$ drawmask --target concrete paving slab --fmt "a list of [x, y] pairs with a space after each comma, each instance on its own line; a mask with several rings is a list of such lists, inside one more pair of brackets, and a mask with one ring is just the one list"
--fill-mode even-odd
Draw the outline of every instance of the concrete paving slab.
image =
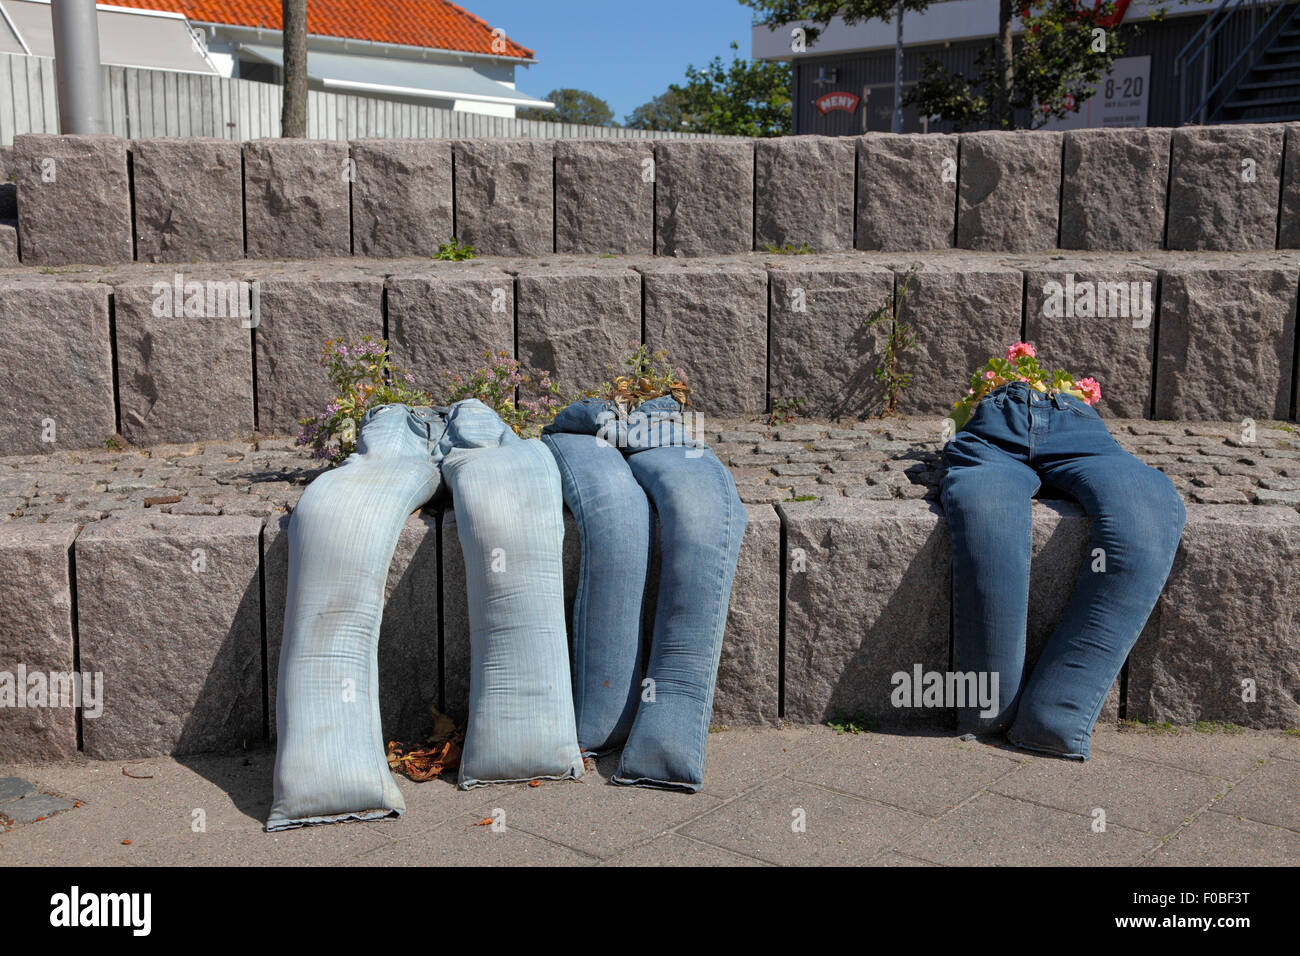
[[74, 802], [61, 798], [39, 793], [31, 793], [0, 804], [0, 815], [10, 820], [16, 826], [44, 821], [55, 814], [74, 807]]
[[15, 776], [0, 778], [0, 803], [22, 797], [34, 792], [35, 788], [25, 779]]
[[889, 867], [938, 867], [939, 864], [905, 855], [896, 851], [890, 851], [873, 861], [873, 865]]
[[[610, 785], [619, 755], [606, 756], [582, 780], [457, 791], [453, 778], [420, 783], [397, 778], [408, 809], [400, 819], [307, 828], [268, 835], [262, 826], [272, 798], [273, 750], [124, 761], [69, 760], [0, 765], [1, 793], [31, 792], [18, 803], [46, 795], [79, 805], [0, 834], [0, 861], [5, 865], [477, 865], [715, 865], [855, 863], [877, 866], [1001, 864], [1162, 865], [1295, 865], [1300, 859], [1300, 763], [1293, 739], [1278, 732], [1165, 735], [1098, 733], [1093, 759], [1084, 764], [1033, 757], [1006, 747], [938, 735], [838, 734], [823, 725], [730, 730], [710, 735], [705, 791], [695, 795]], [[1107, 810], [1106, 833], [1092, 832], [1094, 806]], [[473, 826], [496, 815], [506, 830]], [[797, 808], [803, 809], [804, 832], [790, 828]]]
[[836, 736], [817, 760], [803, 763], [791, 773], [794, 778], [929, 816], [939, 816], [1014, 770], [1026, 757], [979, 741], [966, 742], [947, 735], [898, 735], [865, 733]]
[[500, 810], [508, 827], [515, 828], [597, 858], [606, 859], [645, 840], [660, 835], [722, 805], [721, 799], [703, 792], [693, 794], [647, 788], [616, 786], [607, 781], [617, 763], [604, 759], [597, 774], [589, 773], [579, 780], [534, 788], [522, 783], [486, 788], [494, 810]]
[[1117, 825], [1157, 835], [1167, 835], [1207, 806], [1230, 785], [1230, 781], [1108, 753], [1098, 753], [1085, 762], [1048, 758], [1034, 758], [1013, 775], [1002, 778], [989, 788], [993, 792], [1080, 815], [1086, 826], [1101, 811], [1108, 826]]
[[836, 732], [820, 724], [777, 728], [735, 728], [709, 734], [703, 792], [726, 799], [765, 783], [797, 766], [821, 763]]
[[678, 833], [669, 833], [648, 842], [632, 848], [601, 864], [607, 866], [728, 866], [761, 867], [772, 865], [763, 861], [690, 838]]
[[1231, 843], [1242, 860], [1249, 860], [1249, 866], [1300, 866], [1300, 835], [1293, 831], [1213, 811], [1199, 816], [1187, 827], [1176, 834], [1145, 862], [1143, 866], [1222, 866], [1225, 862], [1225, 847]]
[[1104, 833], [1092, 833], [1092, 819], [987, 792], [904, 839], [895, 848], [900, 852], [944, 865], [1124, 866], [1139, 863], [1144, 854], [1159, 844], [1157, 838], [1136, 830], [1109, 825]]
[[510, 825], [508, 817], [504, 829], [475, 825], [482, 817], [475, 813], [462, 812], [432, 828], [410, 828], [402, 838], [394, 839], [387, 835], [397, 832], [397, 828], [380, 823], [366, 825], [384, 840], [384, 845], [356, 857], [352, 862], [365, 866], [531, 866], [581, 865], [595, 863], [594, 857], [530, 834]]
[[1277, 759], [1300, 761], [1300, 736], [1288, 734], [1282, 734], [1278, 744], [1271, 752], [1271, 756]]
[[800, 780], [783, 779], [743, 796], [681, 829], [687, 836], [781, 865], [860, 865], [923, 823], [925, 817], [845, 794], [837, 793]]
[[1213, 808], [1217, 811], [1300, 832], [1300, 764], [1293, 761], [1271, 760], [1264, 763], [1228, 792]]
[[[1101, 752], [1117, 754], [1231, 780], [1249, 771], [1260, 757], [1278, 749], [1280, 735], [1261, 733], [1226, 733], [1220, 730], [1214, 733], [1199, 732], [1190, 727], [1178, 727], [1169, 732], [1152, 732], [1147, 730], [1106, 728], [1099, 727], [1093, 736], [1092, 747], [1095, 755]], [[1294, 749], [1300, 757], [1300, 745]]]
[[289, 862], [299, 865], [326, 866], [350, 862], [364, 854], [382, 847], [388, 842], [383, 836], [363, 824], [350, 823], [334, 826], [321, 826], [267, 833], [256, 827], [229, 829], [211, 827], [204, 833], [184, 832], [177, 835], [133, 841], [133, 845], [121, 847], [116, 862], [139, 866], [272, 866]]

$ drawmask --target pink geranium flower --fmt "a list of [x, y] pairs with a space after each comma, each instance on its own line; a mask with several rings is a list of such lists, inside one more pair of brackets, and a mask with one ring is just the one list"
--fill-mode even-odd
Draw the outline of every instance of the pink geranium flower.
[[1079, 379], [1075, 384], [1078, 389], [1083, 392], [1085, 402], [1090, 405], [1094, 405], [1101, 399], [1101, 389], [1099, 383], [1091, 377]]
[[1032, 344], [1025, 342], [1017, 342], [1008, 348], [1006, 354], [1007, 360], [1013, 362], [1022, 356], [1031, 357], [1036, 357], [1036, 353]]

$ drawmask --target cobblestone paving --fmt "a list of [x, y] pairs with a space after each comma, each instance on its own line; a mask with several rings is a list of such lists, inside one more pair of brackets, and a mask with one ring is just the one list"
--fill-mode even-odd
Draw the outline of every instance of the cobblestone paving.
[[[87, 522], [148, 509], [183, 515], [241, 514], [268, 517], [291, 510], [306, 486], [323, 469], [289, 438], [252, 436], [246, 441], [214, 441], [113, 450], [106, 448], [0, 458], [0, 522]], [[939, 424], [934, 418], [893, 417], [846, 424], [808, 420], [772, 425], [761, 419], [713, 420], [703, 430], [704, 438], [733, 472], [742, 500], [753, 504], [840, 496], [865, 499], [936, 498], [941, 473]], [[1300, 426], [1279, 422], [1258, 422], [1252, 442], [1239, 424], [1111, 419], [1107, 424], [1118, 442], [1138, 457], [1168, 474], [1188, 503], [1282, 505], [1300, 509]]]

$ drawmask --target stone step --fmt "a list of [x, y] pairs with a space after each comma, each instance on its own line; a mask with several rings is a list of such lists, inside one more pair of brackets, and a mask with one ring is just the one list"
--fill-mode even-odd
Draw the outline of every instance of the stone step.
[[909, 135], [806, 136], [744, 141], [612, 141], [523, 139], [323, 141], [271, 138], [242, 143], [200, 138], [125, 139], [23, 134], [0, 159], [17, 184], [21, 258], [31, 264], [222, 261], [240, 257], [429, 256], [453, 237], [489, 255], [592, 254], [691, 256], [743, 253], [774, 247], [910, 251], [951, 248], [991, 251], [1198, 249], [1255, 250], [1300, 245], [1300, 146], [1287, 123], [1258, 123], [1238, 126]]
[[467, 372], [482, 363], [484, 350], [504, 350], [575, 390], [604, 380], [632, 341], [667, 350], [695, 387], [697, 408], [708, 417], [762, 413], [779, 400], [802, 398], [804, 414], [853, 420], [881, 413], [886, 395], [872, 373], [884, 362], [890, 322], [867, 327], [866, 319], [903, 289], [901, 315], [917, 341], [897, 362], [913, 383], [900, 396], [899, 411], [943, 418], [974, 369], [1021, 337], [1036, 343], [1046, 363], [1092, 376], [1103, 384], [1102, 415], [1161, 419], [1278, 420], [1296, 417], [1296, 296], [1300, 281], [1300, 252], [1004, 254], [953, 252], [920, 254], [854, 252], [812, 255], [749, 254], [686, 260], [599, 256], [499, 257], [455, 263], [408, 259], [341, 259], [313, 262], [213, 263], [175, 268], [146, 265], [0, 270], [0, 383], [13, 411], [0, 425], [0, 445], [13, 454], [95, 446], [119, 430], [127, 441], [144, 445], [290, 432], [300, 417], [316, 414], [330, 396], [319, 353], [327, 338], [388, 337], [395, 359], [429, 389], [441, 389], [445, 371]]
[[[272, 734], [285, 587], [287, 514], [314, 473], [314, 467], [282, 439], [265, 446], [217, 445], [0, 460], [0, 483], [31, 481], [30, 511], [0, 523], [1, 675], [89, 672], [102, 675], [102, 694], [73, 707], [0, 707], [0, 759], [56, 758], [78, 750], [102, 759], [241, 748]], [[889, 704], [893, 672], [948, 669], [950, 600], [947, 525], [934, 500], [936, 438], [923, 418], [857, 424], [725, 422], [707, 437], [740, 477], [749, 517], [731, 602], [714, 714], [715, 723], [811, 722], [846, 716], [886, 726], [944, 726], [944, 712], [897, 710]], [[1168, 585], [1107, 706], [1106, 719], [1217, 720], [1258, 727], [1300, 727], [1300, 443], [1287, 431], [1265, 431], [1243, 445], [1235, 424], [1127, 422], [1111, 429], [1134, 453], [1168, 470], [1187, 500], [1188, 524]], [[380, 684], [385, 736], [405, 739], [420, 734], [429, 704], [463, 716], [468, 699], [468, 634], [464, 574], [452, 513], [416, 513], [406, 523], [391, 569], [380, 653]], [[1066, 604], [1071, 584], [1088, 558], [1088, 519], [1070, 502], [1043, 499], [1036, 504], [1029, 649], [1038, 653]], [[790, 458], [832, 454], [815, 477], [784, 478], [767, 465], [775, 497], [756, 495], [749, 458]], [[571, 603], [581, 550], [571, 519], [566, 531], [565, 572]], [[1243, 504], [1199, 504], [1196, 495], [1204, 489]], [[74, 508], [88, 482], [97, 509]], [[805, 482], [821, 496], [806, 502], [796, 482]]]

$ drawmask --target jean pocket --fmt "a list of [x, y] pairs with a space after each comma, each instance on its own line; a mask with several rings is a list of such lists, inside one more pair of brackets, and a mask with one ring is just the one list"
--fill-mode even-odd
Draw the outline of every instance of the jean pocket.
[[1067, 394], [1063, 394], [1062, 400], [1066, 408], [1078, 416], [1084, 418], [1100, 422], [1101, 417], [1094, 407], [1083, 401]]
[[977, 403], [972, 410], [966, 426], [968, 428], [982, 415], [986, 416], [994, 411], [1001, 410], [1005, 402], [1005, 393], [997, 393], [985, 397]]

